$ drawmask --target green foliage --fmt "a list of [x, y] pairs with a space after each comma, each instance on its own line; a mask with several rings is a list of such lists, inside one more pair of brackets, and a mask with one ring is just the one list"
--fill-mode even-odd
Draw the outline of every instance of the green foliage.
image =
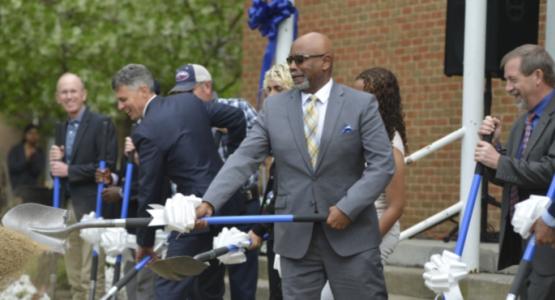
[[173, 86], [175, 69], [184, 63], [197, 63], [205, 65], [214, 78], [217, 90], [221, 96], [238, 95], [241, 66], [241, 26], [244, 0], [169, 0], [165, 1], [121, 0], [86, 1], [82, 0], [43, 0], [39, 1], [5, 0], [0, 7], [0, 112], [11, 122], [19, 126], [34, 119], [48, 129], [52, 128], [53, 121], [63, 118], [63, 112], [55, 101], [55, 87], [58, 77], [65, 72], [74, 72], [82, 77], [88, 91], [88, 104], [96, 110], [113, 116], [123, 118], [116, 110], [115, 101], [111, 87], [111, 76], [127, 63], [141, 63], [146, 65], [161, 83], [163, 93]]

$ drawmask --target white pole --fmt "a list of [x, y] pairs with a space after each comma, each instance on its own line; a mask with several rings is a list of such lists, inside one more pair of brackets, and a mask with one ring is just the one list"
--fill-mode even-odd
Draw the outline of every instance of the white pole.
[[459, 201], [453, 205], [447, 208], [442, 211], [437, 213], [401, 232], [400, 235], [400, 240], [408, 239], [419, 233], [432, 227], [458, 213], [462, 210], [463, 203]]
[[[275, 59], [275, 64], [281, 63], [285, 63], [286, 59], [289, 54], [293, 39], [294, 24], [293, 20], [294, 16], [292, 15], [280, 23], [278, 33], [276, 50]], [[290, 0], [291, 3], [294, 4], [294, 0]]]
[[[475, 167], [474, 158], [474, 150], [478, 140], [478, 129], [483, 117], [483, 102], [485, 67], [485, 56], [487, 1], [479, 0], [466, 0], [465, 23], [463, 73], [463, 112], [462, 125], [466, 130], [461, 145], [460, 201], [465, 204], [469, 193]], [[462, 257], [463, 261], [468, 265], [470, 271], [477, 271], [479, 267], [480, 217], [481, 210], [480, 191], [474, 209]], [[460, 220], [464, 214], [463, 209]]]
[[426, 156], [438, 150], [463, 137], [465, 133], [465, 128], [459, 128], [459, 129], [443, 137], [424, 147], [413, 153], [405, 158], [405, 164], [410, 164], [425, 157]]
[[546, 26], [545, 35], [545, 47], [548, 53], [555, 59], [555, 0], [547, 0], [546, 11], [546, 23], [545, 21]]

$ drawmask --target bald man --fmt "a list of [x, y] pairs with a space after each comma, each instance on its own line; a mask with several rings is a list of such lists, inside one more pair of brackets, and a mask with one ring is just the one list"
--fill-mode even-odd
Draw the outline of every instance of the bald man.
[[[62, 141], [58, 141], [51, 148], [49, 154], [50, 167], [52, 176], [57, 176], [61, 178], [61, 191], [62, 199], [68, 203], [69, 218], [67, 222], [77, 222], [83, 215], [95, 210], [97, 185], [95, 181], [95, 171], [101, 158], [101, 147], [105, 149], [105, 158], [108, 168], [114, 169], [116, 158], [117, 148], [115, 130], [113, 123], [109, 118], [90, 111], [85, 104], [87, 100], [87, 92], [82, 81], [76, 74], [66, 73], [59, 78], [56, 91], [56, 99], [67, 114], [67, 118], [58, 128], [61, 132]], [[87, 293], [89, 286], [92, 251], [92, 247], [81, 239], [78, 232], [73, 232], [68, 239], [69, 246], [64, 257], [67, 272], [72, 294], [72, 299], [76, 300], [87, 299]], [[98, 283], [96, 295], [102, 295], [104, 278], [104, 263], [101, 255], [99, 261]], [[106, 134], [103, 134], [103, 123], [107, 123]]]
[[[378, 105], [375, 97], [336, 83], [332, 78], [334, 57], [330, 40], [321, 33], [309, 33], [298, 38], [293, 44], [287, 60], [295, 86], [292, 90], [267, 98], [255, 124], [239, 148], [227, 161], [203, 197], [204, 201], [197, 209], [197, 217], [208, 215], [220, 208], [235, 191], [271, 152], [274, 156], [276, 167], [277, 196], [275, 202], [275, 214], [328, 214], [326, 223], [275, 223], [275, 252], [281, 255], [282, 286], [284, 299], [319, 299], [324, 282], [329, 279], [335, 299], [387, 299], [379, 249], [380, 237], [374, 201], [387, 185], [394, 171], [394, 166], [390, 142], [378, 111]], [[199, 227], [206, 226], [205, 222], [198, 221]]]

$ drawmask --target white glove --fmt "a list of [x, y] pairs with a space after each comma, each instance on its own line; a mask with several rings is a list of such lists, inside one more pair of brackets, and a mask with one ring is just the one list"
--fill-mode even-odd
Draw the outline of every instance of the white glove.
[[425, 285], [437, 294], [443, 294], [446, 300], [462, 300], [463, 298], [457, 282], [464, 278], [468, 273], [467, 267], [465, 263], [461, 261], [459, 256], [452, 252], [444, 250], [442, 255], [436, 254], [432, 255], [430, 261], [424, 265], [425, 270], [423, 277], [425, 280]]
[[239, 249], [236, 251], [230, 252], [218, 257], [218, 260], [222, 263], [227, 265], [244, 263], [246, 260], [245, 251], [245, 247], [248, 247], [250, 244], [250, 240], [248, 234], [239, 230], [235, 226], [229, 229], [225, 226], [222, 231], [214, 238], [213, 243], [214, 248], [226, 247], [231, 245], [235, 245]]
[[187, 233], [194, 229], [196, 217], [196, 208], [203, 200], [193, 195], [185, 196], [177, 192], [173, 197], [166, 200], [165, 206], [151, 204], [152, 209], [147, 210], [153, 218], [149, 225], [150, 226], [158, 226], [165, 225], [165, 231], [177, 231], [183, 233]]
[[130, 248], [136, 247], [136, 236], [128, 234], [126, 230], [122, 228], [106, 228], [101, 235], [101, 239], [100, 244], [104, 249], [107, 256], [112, 256], [114, 257], [122, 254], [125, 249]]
[[273, 269], [275, 269], [278, 273], [279, 277], [281, 277], [281, 262], [280, 255], [276, 253], [274, 257]]
[[515, 232], [519, 234], [526, 240], [530, 235], [530, 231], [535, 222], [541, 215], [549, 204], [550, 202], [550, 198], [545, 196], [534, 195], [530, 195], [530, 198], [524, 201], [517, 203], [514, 208], [515, 208], [514, 214], [511, 223], [513, 226]]
[[[80, 233], [80, 237], [88, 243], [92, 245], [100, 245], [101, 235], [105, 228], [87, 228], [85, 229], [81, 229]], [[102, 218], [97, 219], [94, 211], [92, 211], [88, 214], [83, 215], [82, 220], [81, 218], [81, 223], [86, 223], [95, 220], [102, 220]]]

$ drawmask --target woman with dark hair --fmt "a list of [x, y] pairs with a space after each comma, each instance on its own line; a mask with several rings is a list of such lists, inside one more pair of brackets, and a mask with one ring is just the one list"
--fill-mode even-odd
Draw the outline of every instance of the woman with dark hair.
[[30, 124], [25, 127], [22, 141], [11, 149], [8, 156], [8, 166], [11, 184], [14, 191], [19, 187], [28, 186], [32, 187], [39, 185], [39, 179], [44, 170], [45, 162], [45, 157], [43, 152], [39, 145], [39, 139], [38, 126]]
[[[395, 172], [385, 191], [375, 200], [375, 204], [379, 220], [379, 229], [382, 236], [382, 240], [380, 247], [382, 262], [386, 261], [387, 257], [391, 254], [398, 243], [400, 234], [400, 228], [399, 219], [403, 212], [405, 206], [404, 159], [404, 153], [407, 148], [406, 143], [407, 142], [404, 118], [398, 81], [392, 72], [384, 68], [376, 67], [365, 70], [357, 76], [353, 88], [370, 93], [375, 95], [378, 101], [380, 114], [382, 118], [387, 132], [392, 144], [395, 163]], [[332, 300], [333, 296], [328, 282], [322, 292], [321, 300]]]
[[360, 90], [374, 94], [378, 100], [380, 113], [389, 137], [392, 143], [396, 169], [395, 173], [386, 189], [375, 202], [376, 208], [378, 213], [380, 233], [382, 234], [382, 241], [380, 248], [383, 262], [392, 253], [399, 240], [400, 228], [398, 221], [402, 214], [405, 206], [404, 161], [404, 154], [407, 148], [406, 144], [407, 142], [405, 125], [400, 93], [398, 82], [395, 76], [391, 71], [379, 67], [375, 67], [364, 71], [357, 76], [354, 87]]

